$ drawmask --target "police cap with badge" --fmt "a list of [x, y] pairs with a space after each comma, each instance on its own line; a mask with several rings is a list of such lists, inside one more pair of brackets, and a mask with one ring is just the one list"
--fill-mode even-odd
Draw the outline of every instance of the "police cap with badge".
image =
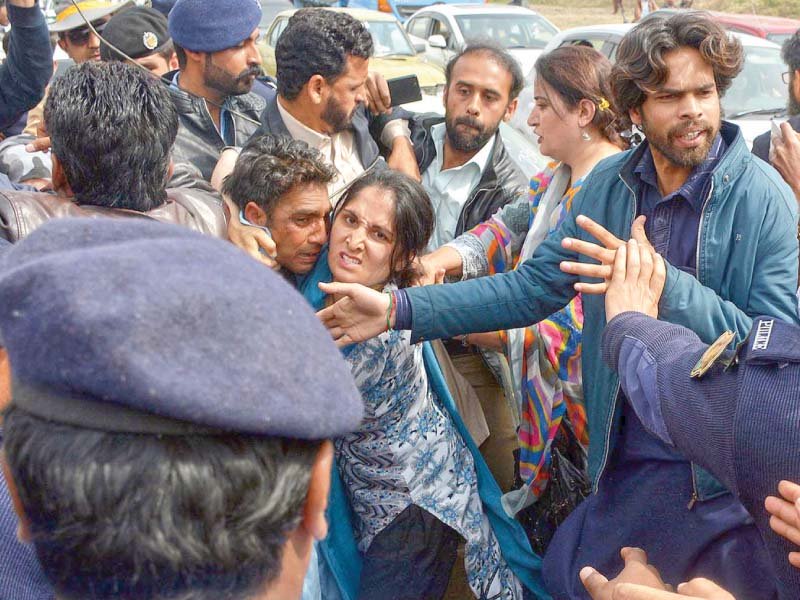
[[129, 57], [135, 59], [161, 52], [170, 41], [168, 30], [167, 18], [161, 13], [149, 7], [135, 7], [113, 16], [106, 25], [103, 32], [103, 37], [111, 46], [101, 43], [100, 52], [103, 61], [120, 60], [126, 60], [126, 58], [111, 48], [113, 45]]
[[13, 404], [41, 418], [80, 427], [117, 432], [164, 435], [235, 433], [317, 440], [341, 435], [357, 428], [364, 409], [349, 368], [316, 316], [300, 295], [278, 276], [227, 243], [175, 226], [142, 219], [60, 219], [47, 223], [0, 255], [0, 337], [9, 354], [13, 381]]

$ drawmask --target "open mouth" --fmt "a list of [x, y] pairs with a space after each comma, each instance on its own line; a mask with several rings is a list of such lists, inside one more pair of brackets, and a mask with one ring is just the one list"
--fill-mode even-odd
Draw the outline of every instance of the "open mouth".
[[343, 265], [348, 266], [361, 266], [361, 260], [355, 257], [349, 255], [343, 252], [339, 254], [340, 261]]

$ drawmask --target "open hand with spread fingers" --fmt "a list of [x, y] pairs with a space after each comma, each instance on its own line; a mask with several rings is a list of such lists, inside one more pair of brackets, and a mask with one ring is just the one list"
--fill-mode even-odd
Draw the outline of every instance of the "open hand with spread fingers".
[[370, 339], [394, 326], [394, 316], [391, 294], [380, 292], [360, 284], [352, 283], [334, 283], [319, 283], [321, 290], [337, 299], [334, 304], [318, 312], [317, 316], [329, 331], [338, 347], [345, 346]]
[[[583, 277], [598, 278], [604, 280], [599, 283], [576, 282], [574, 286], [576, 292], [590, 294], [603, 294], [606, 290], [611, 277], [613, 264], [616, 250], [625, 243], [599, 224], [584, 215], [579, 215], [576, 220], [578, 226], [598, 240], [600, 244], [585, 241], [574, 238], [565, 238], [561, 241], [563, 247], [598, 261], [601, 264], [596, 264], [568, 261], [564, 261], [559, 265], [562, 271]], [[631, 237], [644, 247], [653, 250], [644, 230], [645, 216], [639, 216], [634, 220], [631, 230]]]

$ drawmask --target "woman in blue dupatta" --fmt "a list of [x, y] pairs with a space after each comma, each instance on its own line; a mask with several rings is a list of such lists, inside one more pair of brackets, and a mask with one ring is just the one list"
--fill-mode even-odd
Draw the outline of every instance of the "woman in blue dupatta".
[[[335, 441], [337, 467], [351, 511], [353, 532], [362, 563], [357, 598], [440, 598], [446, 590], [459, 541], [465, 540], [465, 564], [468, 582], [477, 598], [522, 599], [522, 583], [503, 555], [492, 523], [481, 501], [475, 458], [464, 438], [462, 424], [443, 407], [431, 388], [421, 345], [411, 346], [407, 331], [389, 331], [371, 340], [345, 348], [343, 354], [349, 363], [365, 404], [365, 418], [359, 431]], [[328, 300], [313, 288], [317, 282], [356, 282], [386, 291], [409, 284], [414, 276], [414, 260], [425, 247], [433, 228], [434, 217], [429, 198], [420, 184], [397, 172], [386, 170], [369, 173], [352, 185], [337, 209], [332, 225], [329, 246], [301, 290], [317, 308]], [[319, 546], [322, 557], [336, 556], [338, 549], [327, 548], [343, 538], [337, 530], [343, 515], [335, 489], [330, 502], [340, 516], [331, 516], [331, 538]]]

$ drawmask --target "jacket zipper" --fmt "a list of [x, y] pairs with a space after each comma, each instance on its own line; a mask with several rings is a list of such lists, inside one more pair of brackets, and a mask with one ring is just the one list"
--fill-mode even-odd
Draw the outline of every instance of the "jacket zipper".
[[[712, 177], [708, 195], [704, 201], [701, 209], [701, 213], [698, 228], [696, 255], [696, 278], [702, 285], [700, 254], [702, 235], [704, 224], [704, 219], [707, 205], [713, 194], [714, 186], [714, 182]], [[692, 495], [687, 507], [688, 510], [692, 510], [699, 499], [699, 494], [697, 488], [696, 473], [695, 475], [694, 465], [690, 462], [692, 473]]]
[[[593, 490], [596, 494], [598, 490], [600, 478], [606, 469], [608, 461], [611, 439], [611, 433], [612, 429], [609, 425], [606, 429], [606, 440], [603, 457], [599, 471], [596, 480], [593, 485]], [[631, 227], [636, 217], [636, 209], [637, 199], [634, 190], [631, 188], [620, 174], [619, 178], [630, 192], [633, 199], [630, 223], [629, 227]], [[615, 410], [616, 400], [620, 394], [621, 385], [618, 381], [611, 399], [611, 412], [608, 418], [613, 419], [613, 415]]]

